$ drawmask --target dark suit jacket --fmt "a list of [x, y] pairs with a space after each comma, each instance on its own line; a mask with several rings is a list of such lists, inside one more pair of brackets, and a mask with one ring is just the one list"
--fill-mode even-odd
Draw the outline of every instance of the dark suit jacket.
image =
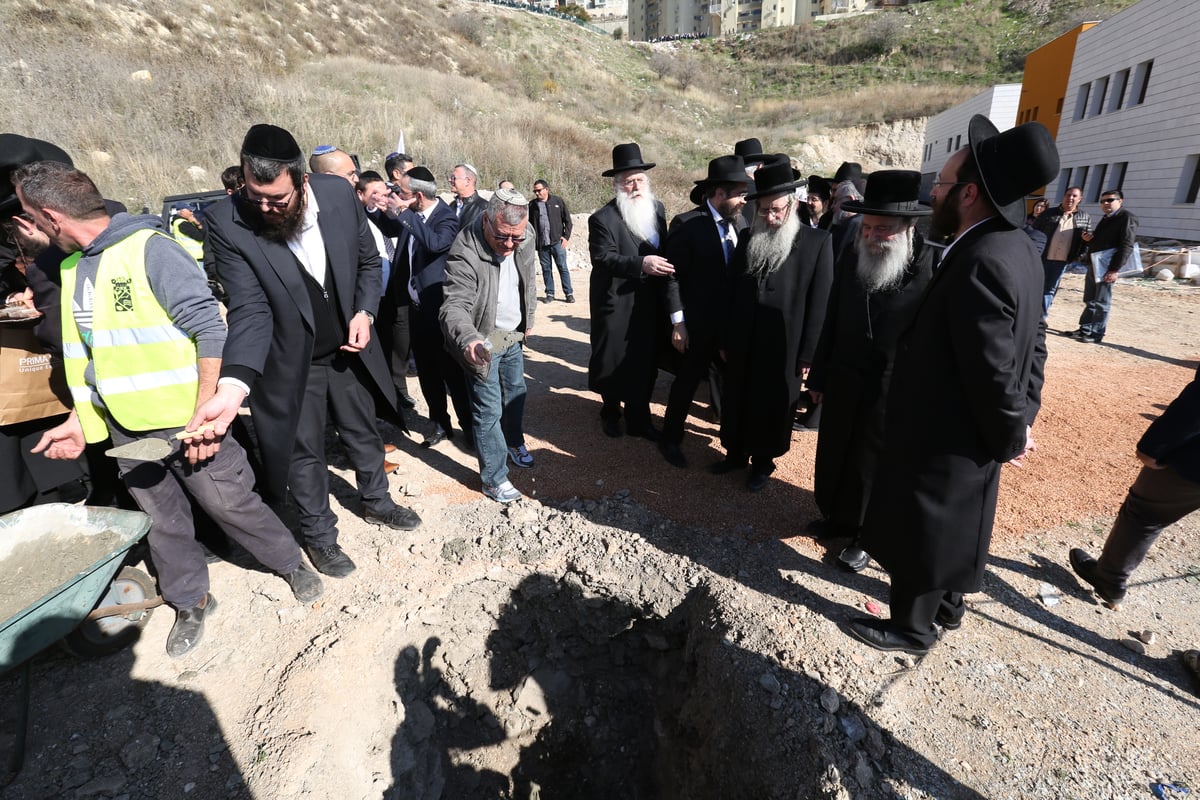
[[[672, 264], [677, 272], [666, 280], [667, 311], [671, 313], [682, 310], [689, 334], [701, 335], [706, 332], [714, 334], [723, 318], [732, 284], [732, 264], [727, 265], [720, 230], [706, 204], [681, 222], [681, 216], [676, 218], [667, 239], [663, 254]], [[747, 230], [740, 216], [736, 223], [740, 240]]]
[[1136, 240], [1136, 231], [1140, 221], [1137, 217], [1122, 207], [1119, 211], [1100, 219], [1095, 228], [1092, 241], [1087, 244], [1089, 253], [1095, 253], [1109, 249], [1116, 249], [1109, 266], [1109, 271], [1119, 271], [1131, 254]]
[[[208, 243], [220, 280], [228, 293], [228, 336], [223, 354], [222, 376], [236, 377], [251, 386], [249, 399], [262, 457], [266, 486], [259, 487], [273, 500], [283, 498], [314, 342], [314, 317], [300, 263], [286, 245], [260, 237], [241, 214], [234, 198], [216, 203], [205, 212]], [[312, 173], [308, 181], [319, 207], [318, 223], [325, 246], [341, 319], [347, 321], [360, 309], [376, 314], [381, 292], [380, 260], [363, 207], [351, 187], [340, 177]], [[375, 332], [360, 357], [381, 395], [395, 405], [395, 390]]]
[[1152, 423], [1138, 443], [1137, 449], [1174, 469], [1185, 478], [1200, 483], [1200, 368], [1193, 379], [1167, 408], [1159, 418]]
[[464, 229], [469, 227], [486, 209], [488, 201], [483, 198], [477, 192], [466, 200], [460, 213], [455, 213], [456, 205], [456, 200], [448, 204], [452, 214], [457, 218], [459, 229]]
[[887, 405], [884, 450], [864, 528], [864, 547], [910, 591], [977, 591], [981, 583], [992, 532], [1001, 465], [1023, 451], [1039, 332], [1044, 269], [1028, 236], [995, 217], [971, 229], [948, 249], [932, 278], [914, 318], [899, 338]]
[[393, 278], [389, 283], [387, 294], [400, 302], [400, 295], [407, 297], [407, 283], [410, 272], [408, 251], [411, 242], [413, 246], [411, 273], [419, 297], [427, 288], [444, 283], [446, 257], [461, 226], [451, 207], [439, 198], [423, 223], [416, 212], [411, 210], [402, 211], [396, 218], [386, 217], [385, 234], [397, 236], [397, 259], [405, 265], [404, 269], [393, 271]]
[[[571, 216], [564, 200], [560, 197], [549, 194], [545, 204], [547, 213], [549, 238], [551, 246], [558, 244], [562, 238], [570, 238], [573, 228]], [[541, 244], [542, 240], [540, 227], [541, 223], [540, 208], [543, 204], [540, 200], [535, 200], [530, 203], [529, 221], [534, 233], [535, 245], [537, 249], [544, 249]]]

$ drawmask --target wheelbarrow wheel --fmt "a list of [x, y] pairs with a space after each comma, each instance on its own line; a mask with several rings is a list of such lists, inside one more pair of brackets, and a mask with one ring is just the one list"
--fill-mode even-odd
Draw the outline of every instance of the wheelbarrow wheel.
[[[97, 657], [113, 654], [134, 643], [149, 620], [153, 609], [138, 609], [127, 613], [91, 620], [86, 620], [59, 642], [62, 648], [76, 657]], [[138, 568], [124, 566], [111, 583], [108, 591], [97, 601], [96, 608], [137, 603], [155, 598], [157, 594], [156, 584], [150, 576]]]

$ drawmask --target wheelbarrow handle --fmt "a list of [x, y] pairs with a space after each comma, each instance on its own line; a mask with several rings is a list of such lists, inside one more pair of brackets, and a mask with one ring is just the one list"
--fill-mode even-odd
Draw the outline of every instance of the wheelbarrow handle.
[[120, 616], [130, 613], [153, 609], [163, 605], [164, 601], [160, 596], [142, 601], [99, 607], [90, 612], [84, 620], [89, 621], [115, 616]]

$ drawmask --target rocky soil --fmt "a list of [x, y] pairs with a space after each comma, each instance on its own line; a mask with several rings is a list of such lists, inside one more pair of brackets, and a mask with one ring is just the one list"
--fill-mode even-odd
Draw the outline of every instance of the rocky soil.
[[[81, 660], [50, 650], [33, 666], [33, 719], [26, 765], [5, 798], [507, 798], [1150, 798], [1152, 783], [1199, 784], [1198, 688], [1179, 663], [1177, 651], [1200, 645], [1198, 519], [1189, 519], [1165, 532], [1118, 613], [1098, 605], [1065, 565], [1070, 546], [1098, 548], [1136, 469], [1132, 448], [1146, 425], [1191, 377], [1200, 349], [1197, 294], [1182, 287], [1123, 283], [1117, 290], [1109, 338], [1100, 347], [1053, 336], [1036, 453], [1022, 471], [1006, 467], [989, 574], [964, 623], [921, 661], [871, 651], [841, 632], [846, 620], [877, 607], [886, 616], [888, 576], [873, 566], [859, 576], [842, 573], [832, 563], [837, 552], [800, 535], [816, 511], [811, 497], [813, 434], [799, 433], [772, 486], [752, 496], [735, 476], [711, 477], [701, 468], [721, 455], [702, 403], [683, 446], [692, 468], [677, 471], [642, 439], [609, 440], [598, 431], [598, 399], [586, 391], [587, 271], [575, 271], [577, 303], [543, 305], [529, 345], [526, 429], [537, 466], [512, 476], [527, 498], [506, 508], [480, 497], [473, 458], [450, 441], [428, 451], [416, 447], [426, 422], [414, 416], [413, 440], [389, 430], [403, 457], [392, 481], [396, 496], [419, 511], [426, 523], [413, 534], [397, 534], [362, 522], [350, 471], [332, 440], [334, 487], [344, 546], [360, 565], [352, 578], [329, 581], [322, 601], [299, 608], [282, 580], [223, 562], [212, 567], [213, 592], [220, 602], [199, 648], [174, 662], [162, 650], [173, 615], [160, 608], [134, 647], [103, 659]], [[1052, 328], [1070, 330], [1080, 307], [1082, 278], [1068, 275], [1051, 315]], [[16, 679], [0, 677], [0, 746], [10, 746]]]

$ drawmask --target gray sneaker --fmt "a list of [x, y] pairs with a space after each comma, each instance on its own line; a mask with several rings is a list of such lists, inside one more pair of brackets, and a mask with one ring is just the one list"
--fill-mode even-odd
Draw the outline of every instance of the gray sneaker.
[[521, 499], [522, 497], [521, 493], [514, 487], [510, 481], [505, 481], [496, 487], [484, 485], [482, 490], [484, 495], [500, 503], [509, 503]]

